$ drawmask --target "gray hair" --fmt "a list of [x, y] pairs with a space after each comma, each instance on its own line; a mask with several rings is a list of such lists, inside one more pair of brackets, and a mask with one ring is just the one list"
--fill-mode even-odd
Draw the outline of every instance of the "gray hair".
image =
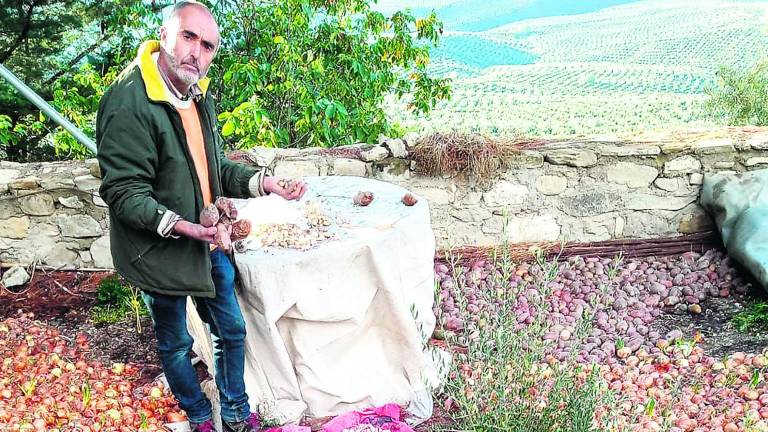
[[204, 4], [194, 0], [182, 0], [175, 3], [169, 13], [167, 17], [164, 21], [164, 25], [170, 21], [176, 18], [183, 9], [194, 6], [202, 9], [209, 13], [213, 18], [213, 15], [209, 8]]

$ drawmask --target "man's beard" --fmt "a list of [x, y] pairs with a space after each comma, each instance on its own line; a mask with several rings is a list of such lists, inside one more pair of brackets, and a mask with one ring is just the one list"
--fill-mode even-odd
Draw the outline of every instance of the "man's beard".
[[173, 74], [175, 74], [178, 79], [185, 84], [190, 86], [198, 82], [200, 78], [204, 77], [207, 71], [200, 70], [198, 64], [189, 62], [185, 64], [190, 64], [198, 69], [198, 73], [196, 73], [187, 69], [182, 66], [183, 63], [171, 52], [166, 52], [170, 68]]

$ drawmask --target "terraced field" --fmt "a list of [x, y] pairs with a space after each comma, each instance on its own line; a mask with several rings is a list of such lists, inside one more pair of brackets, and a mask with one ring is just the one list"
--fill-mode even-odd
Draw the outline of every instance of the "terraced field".
[[[407, 115], [400, 104], [389, 102], [387, 107], [393, 118], [411, 130], [426, 131], [452, 129], [467, 130], [490, 134], [531, 133], [541, 135], [582, 134], [707, 126], [715, 125], [702, 109], [706, 88], [716, 85], [716, 72], [721, 65], [746, 69], [768, 53], [768, 2], [702, 1], [676, 1], [646, 0], [612, 7], [586, 14], [538, 18], [515, 22], [480, 32], [447, 31], [440, 49], [434, 50], [431, 68], [436, 74], [453, 78], [454, 99], [438, 107], [429, 118], [417, 118]], [[438, 9], [439, 14], [466, 4], [460, 0]], [[446, 20], [446, 29], [461, 28], [463, 23]]]

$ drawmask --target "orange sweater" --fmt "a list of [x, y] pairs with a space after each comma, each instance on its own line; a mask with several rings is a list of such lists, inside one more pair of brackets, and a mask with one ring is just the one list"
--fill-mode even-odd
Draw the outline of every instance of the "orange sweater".
[[205, 206], [209, 205], [212, 201], [212, 195], [210, 186], [207, 159], [200, 122], [196, 106], [193, 102], [189, 108], [184, 109], [176, 107], [181, 117], [190, 153], [193, 159], [203, 196]]

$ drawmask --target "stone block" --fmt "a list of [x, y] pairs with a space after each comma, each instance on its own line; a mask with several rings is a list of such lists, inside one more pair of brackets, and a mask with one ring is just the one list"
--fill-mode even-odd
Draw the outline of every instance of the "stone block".
[[743, 164], [747, 167], [751, 167], [759, 165], [763, 165], [768, 164], [768, 157], [749, 157]]
[[18, 178], [10, 181], [8, 184], [8, 188], [12, 190], [35, 190], [39, 188], [40, 184], [40, 180], [36, 177], [29, 176], [29, 177]]
[[567, 189], [568, 182], [566, 177], [554, 175], [541, 175], [536, 181], [536, 187], [537, 191], [544, 195], [549, 196], [559, 195]]
[[317, 161], [297, 160], [284, 160], [276, 163], [274, 170], [274, 175], [279, 176], [293, 178], [298, 178], [312, 176], [317, 176], [321, 173]]
[[691, 144], [686, 142], [674, 141], [676, 142], [671, 142], [665, 143], [660, 146], [661, 152], [665, 154], [670, 154], [677, 153], [691, 149]]
[[103, 230], [97, 221], [90, 216], [86, 215], [69, 215], [61, 214], [56, 216], [56, 222], [61, 232], [61, 235], [65, 237], [80, 238], [97, 237], [103, 235]]
[[545, 151], [545, 160], [550, 163], [557, 165], [564, 165], [576, 167], [590, 167], [597, 164], [597, 154], [593, 151], [587, 149], [571, 148], [559, 148]]
[[557, 241], [560, 235], [561, 228], [552, 214], [548, 214], [543, 215], [516, 217], [510, 217], [507, 227], [507, 238], [512, 243], [538, 242], [547, 241]]
[[17, 265], [12, 267], [4, 273], [3, 272], [2, 281], [3, 285], [7, 288], [13, 288], [11, 287], [21, 286], [25, 284], [30, 280], [30, 276], [22, 266]]
[[13, 217], [6, 219], [0, 221], [0, 238], [21, 239], [26, 238], [29, 232], [30, 220], [26, 215], [21, 217]]
[[648, 187], [655, 180], [658, 175], [658, 171], [655, 167], [626, 162], [618, 162], [607, 167], [606, 174], [608, 181], [625, 185], [631, 188]]
[[723, 138], [719, 139], [709, 139], [696, 142], [693, 147], [695, 154], [702, 155], [724, 153], [734, 152], [735, 149], [732, 138]]
[[274, 148], [264, 147], [255, 147], [248, 150], [248, 152], [251, 158], [255, 163], [257, 165], [261, 167], [267, 167], [271, 166], [275, 159], [278, 153], [278, 150]]
[[58, 200], [59, 203], [66, 208], [75, 209], [80, 209], [84, 208], [84, 204], [83, 204], [78, 197], [73, 195], [74, 196], [63, 197], [59, 197]]
[[509, 166], [513, 168], [539, 168], [543, 166], [544, 162], [544, 156], [540, 152], [532, 150], [524, 150], [508, 157], [506, 161]]
[[35, 194], [24, 196], [19, 198], [19, 204], [21, 209], [25, 214], [33, 216], [47, 216], [53, 214], [55, 210], [54, 202], [51, 195], [46, 193]]
[[104, 235], [92, 243], [89, 251], [93, 261], [94, 267], [101, 268], [114, 268], [110, 247], [110, 240], [108, 235]]
[[334, 175], [351, 176], [365, 177], [367, 169], [367, 164], [359, 160], [343, 158], [335, 158], [332, 163], [333, 173]]
[[488, 207], [500, 207], [512, 205], [522, 205], [529, 193], [528, 188], [522, 185], [509, 182], [505, 180], [501, 180], [494, 185], [489, 191], [483, 194], [483, 200]]
[[363, 161], [369, 162], [373, 162], [380, 161], [386, 159], [389, 155], [388, 149], [382, 146], [378, 145], [367, 150], [361, 151], [361, 157]]
[[701, 164], [699, 160], [694, 157], [689, 155], [685, 155], [671, 160], [664, 164], [664, 173], [669, 176], [680, 176], [694, 172], [698, 172], [701, 168]]
[[100, 179], [89, 174], [81, 176], [74, 177], [74, 182], [77, 189], [88, 192], [98, 190], [101, 184], [101, 179]]
[[648, 144], [633, 144], [629, 145], [608, 144], [602, 145], [598, 148], [600, 154], [604, 156], [622, 157], [643, 156], [654, 156], [660, 154], [661, 150], [658, 145]]
[[625, 205], [627, 209], [634, 210], [680, 210], [696, 200], [696, 196], [662, 196], [640, 193], [632, 193], [625, 196]]
[[384, 147], [388, 148], [389, 155], [396, 158], [403, 158], [407, 157], [407, 151], [406, 146], [402, 139], [397, 138], [395, 139], [389, 139], [384, 142]]

